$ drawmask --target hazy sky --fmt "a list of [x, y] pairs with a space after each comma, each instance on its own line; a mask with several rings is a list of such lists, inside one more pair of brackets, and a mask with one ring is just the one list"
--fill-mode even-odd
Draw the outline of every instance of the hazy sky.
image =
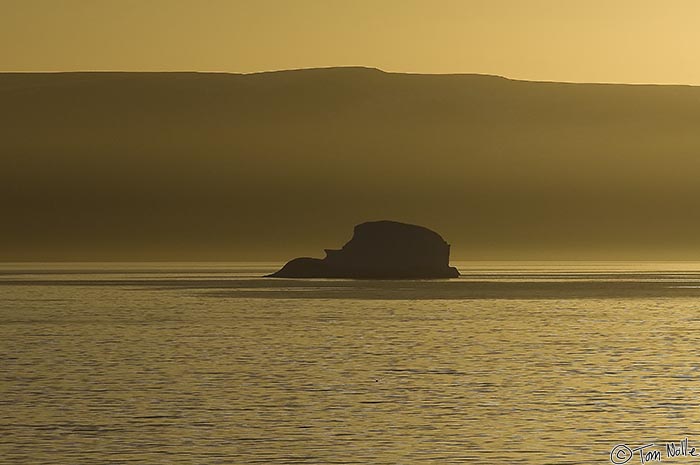
[[700, 64], [695, 53], [700, 42], [700, 0], [257, 0], [0, 0], [0, 71], [126, 70], [130, 71], [181, 70], [241, 72], [296, 68], [358, 65], [381, 68], [388, 71], [430, 73], [487, 73], [523, 79], [589, 82], [678, 83], [700, 85]]

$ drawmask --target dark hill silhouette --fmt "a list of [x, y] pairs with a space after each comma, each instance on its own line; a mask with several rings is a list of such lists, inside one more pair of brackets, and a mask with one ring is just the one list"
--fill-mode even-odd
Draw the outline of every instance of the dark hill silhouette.
[[[700, 258], [700, 216], [693, 214], [700, 194], [700, 88], [679, 86], [637, 86], [524, 82], [482, 75], [422, 75], [387, 73], [375, 69], [344, 68], [276, 72], [246, 75], [201, 73], [104, 73], [0, 74], [0, 212], [0, 260], [176, 259], [270, 259], [307, 254], [341, 234], [347, 226], [368, 217], [390, 217], [417, 224], [431, 224], [457, 244], [451, 254], [457, 258]], [[315, 218], [313, 231], [308, 233], [305, 218]]]
[[339, 250], [325, 249], [326, 257], [322, 259], [304, 257], [291, 260], [281, 269], [268, 277], [293, 278], [344, 278], [367, 279], [424, 279], [451, 278], [459, 276], [458, 269], [449, 266], [450, 245], [436, 232], [421, 226], [385, 220], [363, 223], [355, 226], [352, 239]]

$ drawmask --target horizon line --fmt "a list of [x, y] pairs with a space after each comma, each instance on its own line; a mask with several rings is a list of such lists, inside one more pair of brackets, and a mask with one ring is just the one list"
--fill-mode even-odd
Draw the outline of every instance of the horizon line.
[[279, 73], [314, 71], [347, 70], [358, 70], [396, 75], [448, 77], [471, 76], [479, 76], [518, 82], [560, 84], [585, 85], [613, 85], [636, 86], [700, 87], [700, 84], [676, 83], [634, 82], [599, 81], [576, 81], [518, 78], [498, 74], [477, 72], [453, 72], [439, 73], [396, 71], [389, 71], [376, 67], [360, 65], [342, 65], [338, 66], [326, 66], [291, 68], [275, 69], [245, 72], [195, 70], [115, 70], [106, 69], [96, 70], [86, 70], [82, 69], [72, 70], [14, 71], [0, 71], [0, 75], [21, 74], [44, 74], [48, 75], [59, 74], [191, 74], [214, 75], [249, 76]]

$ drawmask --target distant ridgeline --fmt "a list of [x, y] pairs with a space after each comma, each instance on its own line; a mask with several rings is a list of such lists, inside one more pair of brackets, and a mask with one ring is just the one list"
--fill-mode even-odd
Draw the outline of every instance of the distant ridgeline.
[[367, 279], [422, 279], [451, 278], [459, 276], [458, 269], [449, 266], [450, 245], [436, 232], [420, 226], [385, 220], [363, 223], [355, 226], [352, 239], [339, 250], [325, 249], [326, 255], [324, 259], [306, 258], [297, 258], [289, 262], [281, 269], [268, 277], [289, 278], [344, 278]]
[[328, 68], [251, 74], [195, 73], [0, 73], [0, 212], [0, 261], [85, 260], [278, 260], [282, 257], [307, 255], [365, 218], [397, 218], [409, 223], [433, 225], [454, 243], [451, 256], [460, 259], [700, 259], [700, 215], [695, 214], [700, 196], [700, 88], [687, 86], [608, 85], [516, 81], [494, 76], [400, 74], [365, 68]]

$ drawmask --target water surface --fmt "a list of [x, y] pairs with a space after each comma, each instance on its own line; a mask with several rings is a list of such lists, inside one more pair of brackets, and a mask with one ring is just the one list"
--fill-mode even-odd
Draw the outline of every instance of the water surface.
[[176, 464], [364, 464], [477, 463], [572, 464], [609, 463], [610, 450], [618, 443], [641, 444], [700, 440], [696, 425], [700, 419], [700, 263], [484, 263], [456, 263], [465, 276], [454, 280], [432, 281], [279, 280], [259, 278], [278, 265], [259, 263], [59, 264], [3, 264], [0, 273], [0, 463], [49, 464], [171, 463]]

